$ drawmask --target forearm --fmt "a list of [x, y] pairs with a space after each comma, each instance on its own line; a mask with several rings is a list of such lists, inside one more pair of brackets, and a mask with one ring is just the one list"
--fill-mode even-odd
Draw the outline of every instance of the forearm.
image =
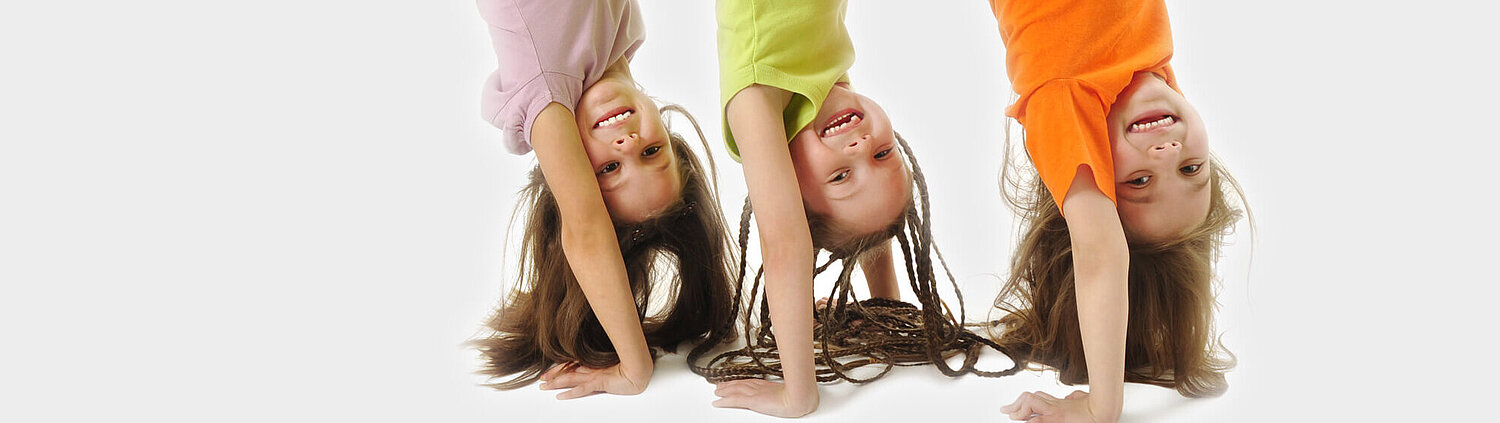
[[871, 297], [894, 299], [899, 299], [900, 295], [892, 250], [889, 239], [880, 245], [871, 249], [859, 262], [860, 267], [866, 279]]
[[561, 240], [565, 257], [589, 304], [618, 354], [624, 367], [637, 375], [650, 372], [652, 364], [612, 224], [600, 193], [596, 177], [584, 150], [572, 114], [559, 104], [553, 102], [538, 116], [533, 125], [531, 141], [543, 172], [556, 199], [561, 219]]
[[562, 241], [564, 253], [589, 305], [618, 355], [622, 365], [632, 371], [651, 369], [653, 365], [625, 268], [612, 225], [606, 217], [603, 222], [593, 222], [578, 224], [564, 223]]
[[[790, 250], [783, 254], [777, 253], [763, 254], [766, 270], [766, 293], [772, 325], [786, 385], [794, 396], [816, 388], [812, 330], [813, 322], [812, 299], [813, 295], [812, 276], [813, 259], [809, 241], [808, 248], [799, 252]], [[764, 253], [766, 246], [775, 240], [763, 239], [761, 246]]]
[[789, 99], [789, 93], [769, 87], [753, 86], [738, 93], [729, 103], [726, 112], [731, 131], [738, 141], [748, 190], [761, 239], [760, 246], [765, 269], [767, 300], [787, 387], [794, 397], [804, 396], [816, 391], [812, 344], [812, 274], [814, 250], [781, 119], [780, 111]]
[[1126, 333], [1128, 320], [1128, 275], [1129, 257], [1128, 246], [1114, 205], [1106, 196], [1093, 189], [1093, 182], [1075, 181], [1074, 186], [1085, 185], [1082, 194], [1076, 189], [1070, 191], [1065, 207], [1072, 247], [1079, 326], [1090, 383], [1089, 408], [1098, 421], [1111, 422], [1117, 420], [1122, 408]]

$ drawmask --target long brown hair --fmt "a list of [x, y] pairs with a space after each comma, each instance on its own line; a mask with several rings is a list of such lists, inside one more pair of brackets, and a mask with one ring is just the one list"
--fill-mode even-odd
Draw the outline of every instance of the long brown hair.
[[[817, 381], [824, 382], [841, 379], [857, 383], [870, 382], [883, 376], [893, 367], [934, 363], [944, 375], [953, 376], [971, 373], [989, 377], [1006, 376], [1020, 371], [1021, 364], [999, 371], [983, 371], [974, 367], [981, 349], [987, 345], [1010, 357], [1010, 352], [998, 344], [964, 328], [963, 295], [932, 239], [928, 193], [925, 177], [907, 142], [897, 132], [896, 137], [910, 171], [913, 197], [905, 205], [903, 213], [885, 229], [867, 234], [846, 234], [818, 215], [808, 214], [814, 248], [830, 252], [827, 261], [815, 268], [814, 275], [821, 274], [837, 262], [842, 266], [829, 298], [829, 305], [815, 314], [814, 340], [819, 344], [815, 358]], [[744, 348], [719, 354], [704, 366], [690, 360], [693, 369], [713, 382], [781, 375], [778, 353], [772, 328], [767, 297], [760, 294], [762, 272], [758, 271], [753, 277], [744, 325], [747, 344]], [[909, 283], [921, 308], [901, 302], [876, 298], [857, 302], [852, 301], [852, 271], [861, 257], [880, 245], [887, 245], [894, 236], [900, 245]], [[959, 303], [957, 316], [942, 299], [933, 256], [937, 257]], [[748, 197], [742, 210], [738, 243], [742, 253], [748, 246], [752, 209]], [[861, 377], [849, 372], [855, 368], [876, 363], [884, 366], [871, 377]], [[949, 365], [944, 358], [957, 353], [966, 354], [958, 369]], [[742, 290], [746, 276], [746, 261], [742, 258], [739, 265], [739, 279]]]
[[[718, 204], [716, 167], [709, 156], [710, 175], [682, 136], [674, 132], [668, 133], [684, 183], [681, 200], [653, 219], [634, 224], [617, 223], [615, 228], [634, 299], [654, 359], [662, 350], [672, 352], [683, 341], [702, 340], [688, 355], [695, 358], [717, 345], [734, 339], [733, 318], [737, 312], [730, 270], [734, 261], [723, 216]], [[487, 385], [499, 389], [512, 389], [530, 384], [555, 363], [577, 362], [586, 367], [603, 368], [620, 361], [571, 270], [561, 245], [561, 219], [556, 201], [539, 167], [534, 168], [517, 204], [518, 213], [526, 212], [519, 276], [510, 296], [485, 324], [492, 333], [471, 342], [483, 355], [484, 363], [480, 372], [494, 379], [514, 375], [511, 379]], [[675, 112], [687, 118], [707, 149], [706, 142], [696, 120], [678, 105], [662, 106], [662, 113]], [[665, 309], [648, 317], [646, 308], [654, 302], [665, 303]], [[668, 281], [663, 285], [650, 283], [653, 278]], [[662, 296], [661, 301], [653, 301], [653, 295]]]
[[[1187, 397], [1211, 397], [1220, 395], [1228, 388], [1223, 374], [1237, 361], [1214, 334], [1215, 289], [1214, 266], [1226, 235], [1230, 234], [1245, 209], [1243, 190], [1217, 157], [1210, 156], [1210, 209], [1204, 222], [1180, 237], [1158, 243], [1133, 243], [1129, 244], [1128, 311], [1125, 357], [1125, 381], [1170, 387]], [[997, 341], [1021, 359], [1057, 369], [1064, 384], [1089, 383], [1078, 319], [1071, 244], [1067, 225], [1053, 197], [1037, 178], [1034, 168], [1015, 166], [1007, 136], [1001, 180], [1003, 195], [1021, 219], [1022, 238], [1011, 260], [1011, 272], [994, 305], [1008, 314], [999, 320]]]

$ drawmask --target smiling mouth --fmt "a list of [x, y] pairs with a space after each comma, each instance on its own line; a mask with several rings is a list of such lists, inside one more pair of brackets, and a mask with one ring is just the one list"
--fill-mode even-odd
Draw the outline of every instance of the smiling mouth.
[[1135, 133], [1146, 132], [1171, 126], [1178, 121], [1176, 117], [1169, 114], [1165, 114], [1146, 118], [1136, 121], [1129, 126], [1128, 132]]
[[828, 137], [841, 134], [850, 130], [859, 125], [863, 119], [862, 114], [856, 111], [851, 110], [841, 114], [829, 120], [820, 132], [820, 137]]
[[593, 126], [594, 129], [611, 127], [620, 124], [634, 114], [634, 109], [624, 108], [597, 121]]

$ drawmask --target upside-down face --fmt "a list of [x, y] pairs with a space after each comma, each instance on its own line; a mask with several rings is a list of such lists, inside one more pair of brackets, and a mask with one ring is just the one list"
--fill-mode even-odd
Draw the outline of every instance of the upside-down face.
[[607, 76], [585, 90], [576, 109], [577, 124], [587, 154], [592, 165], [612, 220], [627, 223], [641, 222], [653, 217], [677, 202], [681, 195], [683, 184], [676, 157], [658, 108], [653, 101], [626, 78], [611, 77]]
[[790, 150], [803, 200], [810, 213], [826, 218], [844, 238], [876, 232], [890, 226], [901, 214], [911, 197], [911, 176], [903, 161], [890, 121], [878, 104], [840, 84], [832, 89], [814, 121], [795, 135], [791, 141]]
[[1116, 177], [1117, 209], [1128, 238], [1133, 242], [1156, 242], [1178, 237], [1206, 220], [1210, 199], [1210, 152], [1204, 123], [1193, 106], [1154, 73], [1140, 71], [1111, 107], [1107, 120], [1112, 147]]

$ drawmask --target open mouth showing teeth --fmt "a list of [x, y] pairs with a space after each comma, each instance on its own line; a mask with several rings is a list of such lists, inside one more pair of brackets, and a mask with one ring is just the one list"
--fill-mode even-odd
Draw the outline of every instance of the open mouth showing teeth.
[[624, 121], [635, 112], [631, 109], [627, 109], [619, 113], [602, 119], [595, 123], [593, 127], [596, 128], [609, 127]]
[[1173, 115], [1164, 115], [1156, 117], [1143, 119], [1130, 125], [1130, 132], [1143, 132], [1158, 128], [1169, 126], [1175, 123], [1177, 120]]
[[857, 112], [851, 111], [838, 116], [828, 122], [820, 133], [822, 138], [840, 134], [847, 130], [856, 126], [862, 121], [862, 116]]

